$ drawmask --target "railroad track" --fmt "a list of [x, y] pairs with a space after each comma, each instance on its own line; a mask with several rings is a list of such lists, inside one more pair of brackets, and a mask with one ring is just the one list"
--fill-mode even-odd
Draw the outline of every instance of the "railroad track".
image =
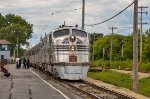
[[[119, 93], [115, 91], [109, 89], [102, 86], [100, 87], [101, 86], [97, 86], [91, 83], [83, 81], [68, 81], [64, 80], [56, 79], [50, 76], [49, 78], [57, 83], [58, 83], [70, 89], [80, 96], [86, 99], [135, 99], [137, 98], [126, 95], [122, 93]], [[41, 73], [43, 73], [42, 71]]]
[[93, 99], [136, 99], [136, 98], [128, 96], [124, 94], [116, 92], [112, 90], [108, 89], [104, 87], [100, 87], [95, 85], [91, 83], [88, 83], [83, 81], [81, 82], [82, 81], [78, 82], [71, 82], [65, 81], [66, 85], [67, 84], [74, 89], [78, 91], [80, 91], [85, 94], [86, 94]]
[[113, 90], [111, 90], [105, 87], [101, 86], [93, 85], [95, 84], [83, 81], [68, 81], [52, 78], [50, 79], [52, 79], [56, 82], [61, 84], [62, 85], [66, 87], [69, 86], [74, 92], [82, 97], [84, 97], [86, 99], [135, 99], [137, 98], [126, 95], [122, 93], [119, 93]]

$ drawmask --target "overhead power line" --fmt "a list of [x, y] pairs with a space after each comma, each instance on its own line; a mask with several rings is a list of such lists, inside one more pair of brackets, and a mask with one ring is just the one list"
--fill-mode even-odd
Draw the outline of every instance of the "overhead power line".
[[127, 9], [135, 3], [133, 2], [121, 11], [112, 17], [106, 20], [99, 23], [97, 23], [89, 25], [84, 25], [86, 26], [90, 26], [99, 25], [104, 23], [116, 17], [126, 10]]
[[63, 12], [63, 10], [64, 10], [71, 6], [75, 1], [76, 0], [71, 1], [68, 5], [67, 5], [63, 8], [58, 11], [57, 11], [51, 14], [54, 15], [52, 14], [57, 14]]

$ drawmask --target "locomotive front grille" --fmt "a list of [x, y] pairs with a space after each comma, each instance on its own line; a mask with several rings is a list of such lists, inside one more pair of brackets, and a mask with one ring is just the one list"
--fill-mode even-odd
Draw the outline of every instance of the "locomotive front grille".
[[[54, 51], [70, 51], [69, 47], [71, 46], [69, 45], [54, 45]], [[89, 47], [86, 45], [76, 45], [76, 51], [89, 51]]]
[[54, 65], [61, 66], [88, 66], [91, 65], [87, 62], [83, 63], [68, 63], [64, 62], [60, 62], [58, 63], [54, 63]]

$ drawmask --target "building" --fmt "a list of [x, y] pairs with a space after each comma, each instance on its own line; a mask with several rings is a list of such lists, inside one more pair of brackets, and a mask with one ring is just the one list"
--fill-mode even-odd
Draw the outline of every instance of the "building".
[[0, 60], [6, 59], [10, 59], [10, 55], [11, 47], [11, 43], [6, 40], [0, 40]]

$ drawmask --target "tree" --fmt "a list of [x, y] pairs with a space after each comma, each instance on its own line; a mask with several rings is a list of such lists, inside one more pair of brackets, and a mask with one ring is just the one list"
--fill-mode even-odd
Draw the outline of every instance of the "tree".
[[[94, 55], [95, 53], [95, 58], [96, 60], [101, 59], [102, 59], [103, 52], [103, 48], [105, 48], [105, 59], [107, 59], [107, 61], [110, 57], [110, 43], [111, 35], [106, 35], [106, 36], [99, 38], [98, 39], [95, 43], [94, 45], [95, 51]], [[121, 54], [120, 41], [122, 43], [123, 36], [116, 34], [114, 34], [113, 37], [113, 51], [112, 49], [113, 56], [113, 60], [120, 60], [121, 56]]]
[[133, 57], [133, 43], [132, 45], [133, 39], [133, 35], [127, 35], [129, 36], [124, 36], [124, 41], [123, 46], [124, 44], [124, 50], [123, 48], [124, 52], [124, 59], [131, 59], [132, 61]]
[[94, 38], [95, 35], [95, 41], [99, 39], [98, 38], [104, 37], [103, 36], [103, 34], [101, 33], [92, 33], [90, 34], [91, 36], [90, 35], [91, 39], [90, 44], [93, 44]]
[[22, 45], [28, 44], [27, 39], [31, 38], [32, 36], [33, 28], [32, 30], [33, 26], [33, 25], [29, 23], [24, 19], [20, 16], [13, 14], [8, 14], [4, 16], [3, 17], [0, 13], [0, 39], [5, 39], [9, 41], [12, 45], [12, 51], [14, 50], [17, 45], [17, 37], [18, 39], [18, 46], [20, 47]]
[[[133, 58], [133, 33], [130, 34], [132, 35], [124, 36], [116, 34], [113, 35], [113, 43], [112, 56], [112, 60], [117, 61], [119, 61], [123, 59], [124, 60], [128, 60], [126, 59], [132, 60]], [[105, 48], [105, 60], [109, 60], [110, 58], [110, 45], [111, 35], [105, 35], [107, 36], [102, 36], [97, 39], [94, 44], [94, 59], [97, 60], [102, 59], [103, 52], [103, 48]], [[150, 49], [149, 51], [150, 47], [150, 29], [148, 29], [145, 34], [142, 35], [143, 39], [143, 62], [149, 62], [150, 60]], [[140, 49], [140, 30], [138, 30], [138, 46], [139, 44], [138, 48]], [[123, 46], [123, 57], [121, 56], [122, 44]], [[140, 50], [138, 50], [138, 58], [140, 58]], [[90, 52], [91, 50], [91, 56], [92, 54], [93, 49], [92, 51], [93, 46], [89, 46], [91, 47]]]
[[150, 61], [150, 49], [149, 51], [150, 47], [150, 29], [148, 29], [143, 37], [143, 59], [146, 61]]
[[[132, 59], [133, 57], [133, 50], [132, 52], [133, 46], [132, 42], [133, 40], [133, 35], [124, 36], [116, 34], [114, 34], [113, 37], [113, 43], [112, 58], [114, 60], [119, 60], [119, 61], [123, 59]], [[102, 59], [103, 52], [103, 48], [105, 48], [105, 60], [109, 60], [110, 58], [110, 45], [111, 35], [107, 35], [103, 37], [99, 37], [97, 41], [95, 42], [94, 47], [95, 51], [94, 52], [95, 61], [96, 60]], [[122, 57], [121, 53], [122, 55], [122, 47], [120, 46], [123, 46], [123, 57]], [[91, 54], [92, 52], [92, 46], [91, 48]]]

